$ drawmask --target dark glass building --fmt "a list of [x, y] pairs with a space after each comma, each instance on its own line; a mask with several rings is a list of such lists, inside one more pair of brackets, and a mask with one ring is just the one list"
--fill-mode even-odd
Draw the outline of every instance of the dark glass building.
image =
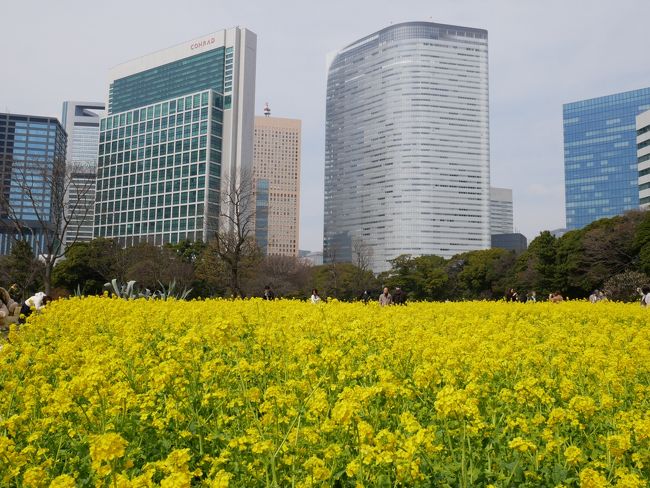
[[635, 117], [644, 111], [650, 109], [650, 87], [637, 90], [569, 103], [563, 106], [565, 178], [566, 222], [568, 229], [578, 229], [600, 218], [611, 217], [639, 207], [639, 189]]
[[491, 248], [498, 248], [513, 251], [517, 254], [524, 252], [527, 248], [527, 239], [522, 233], [506, 233], [502, 234], [493, 234], [491, 237]]
[[36, 254], [44, 254], [45, 237], [44, 232], [55, 220], [54, 212], [59, 211], [53, 197], [54, 174], [63, 174], [54, 170], [57, 164], [65, 164], [67, 135], [57, 118], [26, 115], [20, 115], [0, 113], [0, 254], [9, 254], [14, 240], [19, 239], [29, 240]]

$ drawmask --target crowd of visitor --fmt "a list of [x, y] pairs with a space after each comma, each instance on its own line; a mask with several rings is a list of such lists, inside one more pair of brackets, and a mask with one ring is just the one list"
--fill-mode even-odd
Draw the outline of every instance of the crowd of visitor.
[[[14, 315], [19, 323], [24, 323], [27, 317], [35, 311], [39, 311], [43, 309], [51, 298], [43, 292], [39, 292], [29, 297], [21, 303], [12, 300], [12, 294], [20, 292], [15, 284], [8, 291], [0, 287], [0, 324], [5, 323]], [[406, 305], [407, 293], [400, 287], [395, 287], [394, 291], [391, 293], [388, 287], [384, 287], [377, 300], [380, 306], [401, 305]], [[537, 296], [534, 290], [520, 294], [513, 288], [509, 288], [505, 295], [505, 301], [529, 303], [537, 302]], [[644, 286], [636, 289], [640, 297], [640, 304], [644, 307], [650, 307], [650, 286]], [[588, 299], [591, 304], [609, 300], [602, 290], [596, 289], [590, 295]], [[548, 294], [548, 302], [553, 303], [559, 303], [565, 301], [559, 290]], [[263, 300], [274, 300], [276, 296], [270, 285], [266, 285], [262, 294]], [[313, 288], [309, 301], [314, 304], [320, 303], [325, 301], [319, 294], [318, 290]], [[366, 304], [372, 300], [372, 292], [366, 289], [359, 295], [359, 300]], [[20, 307], [19, 314], [17, 309], [18, 305]]]

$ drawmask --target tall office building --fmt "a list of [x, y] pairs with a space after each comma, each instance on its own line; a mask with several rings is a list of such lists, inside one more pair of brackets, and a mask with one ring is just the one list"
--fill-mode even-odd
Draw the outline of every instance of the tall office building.
[[[56, 227], [58, 219], [55, 213], [61, 210], [61, 205], [55, 195], [62, 186], [62, 169], [65, 162], [66, 144], [67, 136], [62, 126], [56, 118], [27, 115], [0, 114], [0, 254], [9, 254], [14, 241], [21, 238], [30, 242], [35, 254], [42, 254], [46, 252], [46, 232]], [[20, 231], [15, 226], [19, 221]]]
[[639, 204], [642, 209], [650, 209], [650, 110], [644, 112], [636, 117], [636, 138], [638, 173]]
[[64, 237], [66, 247], [75, 242], [91, 241], [93, 237], [93, 221], [95, 197], [99, 135], [100, 117], [105, 114], [105, 104], [101, 102], [64, 101], [62, 112], [62, 123], [68, 136], [66, 158], [71, 174], [71, 180], [67, 190], [66, 207], [69, 211], [69, 225]]
[[506, 234], [513, 233], [514, 228], [513, 219], [513, 206], [512, 189], [490, 187], [490, 227], [492, 235], [499, 234]]
[[489, 188], [488, 40], [486, 30], [422, 22], [409, 22], [390, 26], [354, 42], [337, 53], [329, 66], [326, 107], [324, 253], [326, 262], [357, 260], [356, 254], [365, 253], [374, 272], [389, 269], [388, 260], [402, 254], [451, 256], [464, 251], [490, 248]]
[[269, 111], [269, 116], [255, 117], [254, 143], [253, 181], [255, 194], [255, 235], [257, 243], [266, 255], [298, 256], [300, 185], [301, 136], [301, 120], [271, 117]]
[[638, 172], [635, 117], [650, 107], [650, 87], [637, 90], [569, 103], [563, 106], [565, 179], [566, 221], [568, 230], [578, 229], [598, 219], [617, 215], [639, 206]]
[[207, 35], [117, 66], [111, 70], [107, 117], [101, 120], [96, 195], [94, 236], [117, 238], [124, 246], [146, 240], [157, 245], [185, 240], [209, 240], [219, 228], [225, 228], [234, 208], [227, 201], [241, 186], [241, 175], [252, 171], [253, 146], [256, 34], [243, 28], [237, 27]]

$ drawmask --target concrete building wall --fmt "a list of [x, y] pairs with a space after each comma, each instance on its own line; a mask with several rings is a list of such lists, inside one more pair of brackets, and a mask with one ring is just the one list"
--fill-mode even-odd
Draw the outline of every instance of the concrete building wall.
[[253, 184], [256, 195], [256, 237], [265, 254], [297, 256], [299, 249], [299, 221], [301, 158], [301, 120], [265, 116], [255, 118], [253, 172]]
[[640, 207], [644, 209], [650, 208], [650, 110], [644, 112], [636, 117], [636, 132], [638, 176], [639, 199]]

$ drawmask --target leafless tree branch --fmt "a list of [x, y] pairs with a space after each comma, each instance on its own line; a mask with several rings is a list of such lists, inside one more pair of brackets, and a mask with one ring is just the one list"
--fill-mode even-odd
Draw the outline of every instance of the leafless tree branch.
[[[95, 162], [81, 163], [67, 163], [63, 160], [30, 159], [22, 161], [13, 161], [11, 172], [11, 186], [9, 191], [0, 191], [3, 214], [21, 236], [27, 228], [34, 239], [37, 232], [43, 237], [42, 259], [45, 265], [45, 291], [49, 294], [51, 287], [51, 274], [57, 260], [64, 256], [66, 252], [65, 241], [66, 235], [73, 236], [67, 240], [72, 243], [76, 242], [79, 230], [94, 209], [90, 199], [90, 194], [94, 187], [94, 179], [91, 175]], [[78, 177], [82, 174], [88, 175], [84, 180]]]

